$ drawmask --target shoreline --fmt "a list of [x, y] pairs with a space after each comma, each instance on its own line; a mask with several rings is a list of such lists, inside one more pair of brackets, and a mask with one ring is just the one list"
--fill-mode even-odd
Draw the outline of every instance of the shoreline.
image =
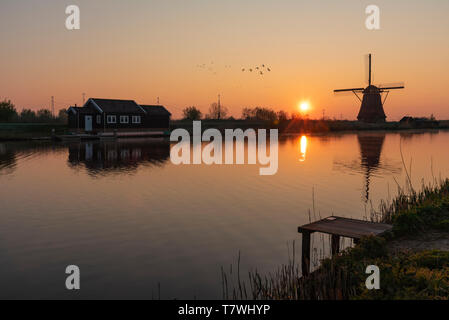
[[[247, 281], [238, 279], [238, 288], [251, 288], [251, 292], [239, 291], [235, 288], [231, 288], [232, 296], [224, 296], [224, 299], [239, 300], [245, 299], [262, 300], [412, 300], [449, 299], [449, 179], [424, 186], [418, 193], [412, 189], [406, 193], [400, 190], [399, 195], [389, 203], [382, 203], [378, 212], [373, 212], [372, 220], [392, 224], [394, 229], [383, 236], [362, 238], [360, 243], [328, 258], [322, 259], [319, 267], [307, 276], [302, 276], [298, 264], [293, 260], [266, 275], [262, 275], [257, 272], [250, 273]], [[366, 271], [369, 266], [379, 267], [380, 277], [380, 289], [370, 291], [365, 284], [370, 274]], [[222, 275], [226, 280], [227, 274]]]
[[[278, 129], [281, 136], [304, 134], [344, 133], [372, 131], [397, 132], [414, 130], [427, 131], [436, 130], [434, 131], [449, 129], [449, 120], [416, 124], [393, 122], [389, 122], [373, 124], [362, 123], [357, 121], [335, 120], [290, 120], [278, 122], [251, 120], [201, 120], [202, 131], [209, 129], [217, 129], [222, 132], [227, 129]], [[56, 135], [68, 134], [68, 128], [66, 124], [56, 123], [0, 123], [0, 141], [5, 142], [12, 141], [39, 141], [52, 139], [52, 129]], [[171, 120], [170, 131], [177, 129], [185, 129], [192, 134], [192, 121], [188, 120]]]

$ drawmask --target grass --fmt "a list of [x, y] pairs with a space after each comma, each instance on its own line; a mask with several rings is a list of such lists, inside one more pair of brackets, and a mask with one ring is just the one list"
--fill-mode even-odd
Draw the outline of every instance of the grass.
[[[211, 128], [215, 128], [220, 130], [240, 128], [245, 130], [249, 128], [260, 129], [279, 129], [280, 133], [288, 134], [299, 133], [309, 133], [330, 132], [353, 131], [380, 130], [396, 131], [399, 130], [422, 129], [449, 129], [449, 121], [439, 121], [438, 125], [431, 122], [418, 125], [409, 124], [391, 121], [383, 123], [362, 123], [357, 121], [343, 120], [322, 120], [298, 119], [277, 121], [255, 120], [243, 120], [233, 119], [213, 120], [209, 119], [207, 120], [202, 120], [202, 129], [205, 130]], [[171, 129], [183, 128], [191, 132], [192, 128], [192, 120], [171, 120]]]
[[[429, 231], [437, 231], [449, 234], [449, 178], [431, 186], [424, 186], [418, 193], [411, 188], [407, 194], [401, 189], [398, 196], [390, 203], [382, 203], [376, 215], [381, 221], [393, 224], [393, 231], [383, 237], [369, 237], [361, 240], [359, 244], [333, 257], [322, 260], [320, 267], [307, 277], [301, 277], [300, 269], [294, 257], [285, 265], [280, 266], [275, 272], [263, 275], [256, 271], [249, 272], [247, 280], [242, 280], [238, 270], [237, 284], [228, 289], [228, 275], [223, 272], [223, 299], [289, 300], [359, 300], [386, 300], [409, 299], [417, 300], [432, 299], [449, 299], [449, 251], [429, 250], [415, 252], [411, 250], [397, 252], [389, 248], [390, 241], [401, 241], [401, 239], [414, 238]], [[367, 290], [365, 283], [368, 276], [365, 272], [368, 265], [377, 265], [381, 272], [381, 290]]]
[[60, 134], [64, 133], [67, 129], [67, 125], [58, 123], [0, 123], [0, 140], [11, 140], [13, 141], [28, 140], [36, 138], [51, 137], [52, 129], [55, 129], [55, 134]]

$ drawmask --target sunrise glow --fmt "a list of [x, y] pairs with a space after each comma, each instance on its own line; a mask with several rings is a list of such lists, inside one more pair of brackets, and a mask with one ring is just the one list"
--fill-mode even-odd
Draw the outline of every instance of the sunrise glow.
[[304, 113], [309, 111], [311, 107], [310, 108], [310, 103], [305, 101], [299, 104], [299, 110]]

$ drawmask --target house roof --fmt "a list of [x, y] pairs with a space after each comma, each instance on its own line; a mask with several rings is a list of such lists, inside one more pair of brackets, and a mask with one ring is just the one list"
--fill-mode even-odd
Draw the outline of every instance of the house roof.
[[90, 98], [86, 104], [93, 103], [95, 107], [103, 112], [110, 113], [128, 113], [143, 114], [145, 113], [144, 109], [139, 106], [135, 101], [131, 100], [104, 99]]
[[135, 101], [131, 100], [104, 99], [94, 98], [90, 98], [83, 107], [79, 107], [75, 106], [69, 108], [67, 112], [71, 112], [83, 114], [93, 114], [92, 108], [87, 108], [87, 106], [92, 105], [98, 112], [103, 113], [114, 113], [121, 114], [119, 113], [136, 114], [146, 114], [156, 116], [171, 116], [171, 114], [164, 106], [158, 105], [138, 105]]
[[171, 116], [171, 114], [164, 106], [158, 105], [141, 105], [141, 106], [149, 115], [162, 116]]
[[71, 106], [67, 111], [67, 113], [72, 112], [76, 114], [78, 113], [81, 114], [91, 114], [95, 113], [90, 110], [91, 109], [81, 107]]

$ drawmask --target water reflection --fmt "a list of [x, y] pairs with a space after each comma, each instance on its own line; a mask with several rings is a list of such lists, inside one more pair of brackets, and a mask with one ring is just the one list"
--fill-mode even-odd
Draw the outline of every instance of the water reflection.
[[168, 140], [164, 139], [132, 139], [120, 140], [115, 141], [97, 142], [86, 142], [71, 144], [68, 147], [69, 151], [68, 162], [71, 167], [76, 168], [82, 165], [87, 169], [88, 173], [92, 175], [114, 173], [130, 173], [135, 172], [138, 167], [142, 165], [151, 166], [161, 166], [167, 161], [170, 155], [170, 145]]
[[299, 160], [300, 162], [304, 162], [306, 160], [307, 144], [307, 138], [306, 136], [302, 136], [300, 139], [300, 158]]
[[373, 176], [385, 174], [396, 174], [401, 172], [401, 166], [396, 162], [391, 162], [381, 158], [383, 148], [385, 140], [386, 133], [369, 132], [365, 133], [358, 133], [357, 136], [358, 145], [359, 145], [360, 158], [349, 162], [345, 161], [335, 161], [333, 166], [339, 170], [349, 170], [352, 172], [362, 173], [364, 177], [363, 186], [363, 202], [368, 203], [370, 199], [370, 184]]
[[16, 166], [16, 157], [14, 152], [8, 148], [7, 148], [6, 144], [0, 144], [0, 174], [7, 174], [13, 172]]
[[357, 137], [359, 145], [361, 157], [361, 165], [364, 170], [365, 181], [364, 184], [364, 201], [367, 202], [369, 201], [370, 186], [370, 182], [372, 173], [376, 171], [380, 166], [380, 158], [382, 151], [385, 139], [385, 134], [358, 134]]

